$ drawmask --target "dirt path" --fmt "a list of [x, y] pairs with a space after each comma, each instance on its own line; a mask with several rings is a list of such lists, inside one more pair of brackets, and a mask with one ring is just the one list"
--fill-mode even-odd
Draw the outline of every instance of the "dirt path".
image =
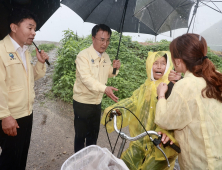
[[[67, 158], [74, 154], [74, 118], [72, 105], [55, 99], [50, 99], [45, 96], [46, 93], [50, 91], [52, 84], [52, 76], [54, 67], [54, 63], [56, 59], [56, 54], [57, 48], [47, 53], [49, 54], [51, 66], [47, 68], [46, 76], [43, 78], [35, 82], [35, 90], [36, 96], [33, 110], [34, 116], [32, 135], [29, 152], [27, 164], [27, 170], [59, 170]], [[101, 124], [100, 128], [100, 132], [98, 140], [98, 146], [103, 147], [110, 148], [106, 134], [105, 129]], [[117, 135], [114, 133], [110, 135], [111, 137], [112, 144], [114, 144]], [[50, 42], [36, 42], [37, 45], [44, 43], [52, 43]], [[58, 46], [60, 44], [54, 43]], [[36, 60], [34, 57], [34, 63]], [[32, 50], [32, 47], [29, 49]], [[120, 141], [118, 145], [120, 145]]]

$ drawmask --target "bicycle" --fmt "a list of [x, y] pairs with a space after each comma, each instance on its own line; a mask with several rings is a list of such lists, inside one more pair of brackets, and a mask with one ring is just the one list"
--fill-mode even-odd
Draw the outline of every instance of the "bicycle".
[[[164, 152], [159, 146], [160, 145], [162, 136], [160, 135], [156, 132], [151, 130], [152, 131], [146, 131], [142, 133], [135, 137], [130, 137], [117, 128], [117, 116], [121, 116], [121, 113], [117, 110], [113, 110], [116, 108], [114, 108], [109, 112], [109, 120], [115, 119], [114, 120], [114, 128], [115, 130], [119, 135], [122, 139], [122, 141], [118, 154], [116, 159], [112, 152], [111, 154], [106, 147], [103, 151], [100, 147], [93, 145], [89, 146], [81, 150], [70, 157], [64, 162], [61, 168], [61, 170], [73, 170], [86, 169], [88, 170], [88, 165], [90, 168], [90, 161], [94, 161], [95, 163], [95, 159], [96, 155], [98, 157], [99, 155], [99, 159], [103, 159], [103, 157], [101, 153], [104, 153], [105, 155], [109, 155], [113, 158], [112, 159], [111, 161], [113, 165], [113, 162], [117, 164], [118, 163], [123, 166], [122, 167], [126, 166], [124, 162], [123, 161], [119, 159], [117, 161], [117, 158], [120, 158], [122, 154], [126, 141], [127, 140], [131, 141], [135, 141], [140, 139], [148, 135], [150, 139], [157, 148], [161, 151], [165, 158], [169, 167], [171, 166], [170, 165], [169, 161]], [[173, 149], [180, 153], [180, 148], [174, 144], [170, 145]], [[106, 160], [104, 162], [100, 160], [99, 161], [97, 160], [99, 166], [101, 167], [101, 164], [108, 163], [106, 164], [110, 163]], [[158, 137], [154, 139], [149, 135], [154, 135]], [[111, 150], [114, 152], [115, 148], [114, 147], [114, 151], [111, 146]], [[169, 143], [164, 145], [166, 146], [170, 144]], [[93, 154], [90, 153], [90, 151], [93, 151]], [[102, 167], [102, 170], [104, 170], [104, 167]], [[138, 121], [140, 120], [137, 117]], [[87, 155], [84, 154], [89, 154]]]
[[[157, 148], [161, 151], [165, 158], [167, 162], [169, 168], [170, 166], [169, 161], [166, 155], [162, 149], [160, 148], [159, 144], [163, 142], [161, 142], [162, 135], [160, 135], [155, 131], [149, 130], [151, 131], [146, 131], [134, 137], [130, 137], [128, 136], [124, 133], [120, 131], [117, 127], [117, 116], [119, 116], [122, 114], [117, 110], [113, 110], [109, 113], [112, 113], [109, 115], [110, 119], [110, 120], [114, 119], [114, 128], [115, 130], [119, 135], [122, 139], [122, 142], [119, 151], [117, 155], [117, 158], [120, 158], [122, 154], [126, 141], [127, 140], [131, 141], [135, 141], [140, 139], [148, 135], [150, 139]], [[180, 148], [176, 145], [174, 144], [170, 145], [170, 141], [169, 141], [165, 144], [163, 144], [164, 147], [169, 146], [179, 153], [181, 152]], [[153, 139], [151, 136], [152, 135], [154, 135], [158, 137], [158, 138]]]

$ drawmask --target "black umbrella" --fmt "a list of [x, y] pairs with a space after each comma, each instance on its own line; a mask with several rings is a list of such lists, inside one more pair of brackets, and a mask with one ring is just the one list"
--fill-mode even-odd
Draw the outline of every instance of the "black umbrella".
[[[37, 30], [39, 30], [44, 24], [52, 15], [60, 6], [60, 0], [0, 0], [0, 24], [1, 22], [0, 31], [0, 40], [4, 38], [8, 33], [9, 26], [8, 19], [9, 16], [14, 7], [18, 7], [25, 8], [33, 12], [38, 17]], [[47, 62], [46, 60], [47, 64], [50, 64]]]
[[[119, 49], [122, 35], [122, 32], [127, 32], [144, 33], [154, 35], [158, 35], [158, 32], [157, 32], [143, 23], [137, 18], [134, 16], [134, 12], [136, 5], [136, 0], [80, 0], [64, 0], [60, 3], [62, 3], [70, 8], [80, 16], [84, 21], [84, 22], [88, 22], [98, 24], [102, 23], [107, 25], [111, 28], [115, 30], [120, 33], [120, 39], [116, 57], [117, 60], [118, 58]], [[153, 22], [158, 22], [161, 20], [153, 20]], [[168, 31], [172, 28], [167, 28], [169, 29], [165, 31]], [[154, 11], [156, 10], [158, 9], [154, 9]], [[165, 16], [163, 17], [167, 17], [169, 16]], [[162, 17], [162, 15], [159, 16]], [[115, 69], [114, 72], [115, 74]]]
[[20, 7], [25, 8], [33, 12], [38, 17], [37, 32], [43, 25], [52, 15], [60, 6], [60, 0], [0, 0], [0, 24], [1, 22], [0, 31], [0, 40], [4, 38], [8, 33], [9, 24], [8, 23], [8, 17], [12, 10], [16, 7]]

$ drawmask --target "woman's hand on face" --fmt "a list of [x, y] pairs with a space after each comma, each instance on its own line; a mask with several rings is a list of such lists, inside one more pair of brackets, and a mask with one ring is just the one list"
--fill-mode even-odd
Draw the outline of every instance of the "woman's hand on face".
[[160, 96], [165, 96], [166, 91], [167, 93], [168, 87], [166, 83], [160, 83], [157, 89], [157, 95]]

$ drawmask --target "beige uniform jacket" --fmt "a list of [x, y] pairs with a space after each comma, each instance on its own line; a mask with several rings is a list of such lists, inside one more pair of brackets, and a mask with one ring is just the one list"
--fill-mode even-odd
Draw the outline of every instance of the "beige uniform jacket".
[[30, 62], [30, 58], [31, 56], [28, 50], [25, 52], [28, 72], [26, 71], [21, 58], [15, 50], [14, 46], [9, 36], [6, 36], [0, 43], [0, 120], [6, 117], [11, 116], [16, 119], [27, 116], [31, 114], [35, 95], [34, 88], [34, 81], [44, 76], [46, 69], [45, 64], [39, 63], [38, 61], [34, 67]]
[[[103, 94], [106, 88], [106, 85], [108, 78], [115, 76], [112, 74], [113, 70], [110, 59], [107, 53], [104, 52], [100, 58], [97, 53], [92, 44], [89, 48], [85, 49], [78, 54], [75, 62], [76, 64], [76, 80], [74, 84], [73, 93], [73, 99], [77, 101], [78, 102], [88, 104], [100, 104], [103, 96]], [[118, 74], [118, 69], [117, 72]]]
[[204, 79], [196, 77], [191, 73], [187, 71], [184, 78], [175, 84], [175, 85], [170, 96], [167, 100], [163, 99], [160, 99], [157, 104], [156, 109], [155, 123], [161, 127], [170, 130], [174, 130], [175, 137], [179, 144], [181, 149], [181, 154], [179, 154], [179, 163], [182, 170], [222, 170], [222, 103], [214, 99], [203, 98], [201, 93], [202, 89], [206, 87], [206, 83]]

